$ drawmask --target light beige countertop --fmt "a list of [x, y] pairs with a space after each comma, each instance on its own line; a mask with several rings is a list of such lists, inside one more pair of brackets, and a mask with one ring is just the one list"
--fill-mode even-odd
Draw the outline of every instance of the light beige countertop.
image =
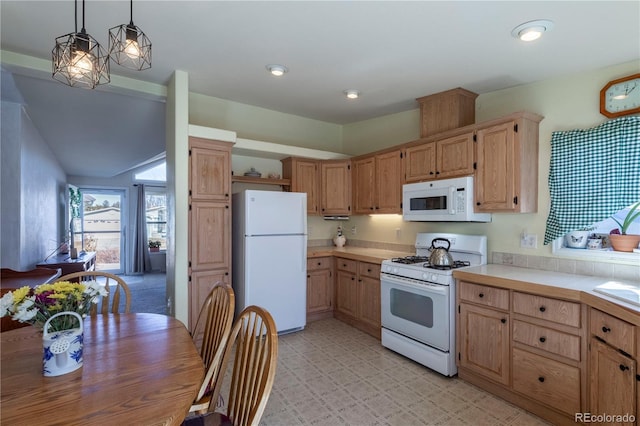
[[382, 260], [412, 255], [415, 253], [401, 252], [381, 249], [349, 246], [345, 246], [340, 248], [333, 246], [322, 246], [318, 247], [307, 247], [307, 258], [313, 258], [329, 256], [333, 256], [355, 260], [363, 261], [373, 263], [381, 263]]
[[581, 302], [617, 316], [636, 325], [640, 325], [640, 282], [615, 280], [603, 277], [580, 275], [517, 267], [499, 264], [489, 264], [454, 271], [454, 277], [460, 280], [481, 284], [510, 289], [545, 296]]

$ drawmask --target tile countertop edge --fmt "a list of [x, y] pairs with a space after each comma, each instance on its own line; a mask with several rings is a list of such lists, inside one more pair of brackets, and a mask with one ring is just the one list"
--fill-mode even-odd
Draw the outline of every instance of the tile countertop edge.
[[[589, 276], [524, 268], [506, 265], [488, 264], [455, 271], [453, 276], [457, 279], [530, 293], [542, 296], [559, 298], [582, 303], [609, 313], [636, 325], [640, 325], [640, 307], [606, 295], [592, 291], [597, 287], [608, 282], [615, 281], [605, 277]], [[623, 284], [640, 285], [636, 282], [614, 280]]]
[[321, 247], [307, 247], [307, 258], [312, 258], [332, 256], [380, 264], [383, 260], [397, 257], [402, 257], [412, 255], [415, 253], [402, 252], [371, 248], [346, 246], [341, 248], [330, 246], [325, 246]]

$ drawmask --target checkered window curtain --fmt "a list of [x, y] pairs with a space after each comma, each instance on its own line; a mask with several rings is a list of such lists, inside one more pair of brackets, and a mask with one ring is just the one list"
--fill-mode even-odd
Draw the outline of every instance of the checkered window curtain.
[[640, 116], [617, 118], [592, 129], [552, 132], [549, 183], [551, 203], [543, 244], [547, 244], [569, 232], [590, 226], [611, 216], [618, 211], [640, 200]]

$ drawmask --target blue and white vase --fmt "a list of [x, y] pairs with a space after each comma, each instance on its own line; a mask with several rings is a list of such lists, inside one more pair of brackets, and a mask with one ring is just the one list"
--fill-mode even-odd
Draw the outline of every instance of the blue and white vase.
[[[44, 325], [43, 334], [43, 372], [44, 376], [57, 376], [69, 373], [78, 369], [83, 366], [83, 319], [77, 312], [61, 312], [49, 318]], [[65, 315], [77, 316], [79, 327], [67, 330], [57, 331], [49, 333], [48, 329], [50, 323], [52, 319]]]

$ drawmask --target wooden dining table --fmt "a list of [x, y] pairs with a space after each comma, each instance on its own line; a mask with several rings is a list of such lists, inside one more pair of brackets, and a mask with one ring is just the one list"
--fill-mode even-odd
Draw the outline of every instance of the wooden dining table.
[[204, 366], [188, 331], [181, 322], [171, 317], [157, 314], [132, 313], [101, 315], [85, 318], [84, 325], [83, 367], [73, 372], [55, 377], [45, 377], [42, 372], [42, 333], [33, 326], [0, 333], [1, 374], [0, 425], [180, 425], [196, 396], [204, 376]]

